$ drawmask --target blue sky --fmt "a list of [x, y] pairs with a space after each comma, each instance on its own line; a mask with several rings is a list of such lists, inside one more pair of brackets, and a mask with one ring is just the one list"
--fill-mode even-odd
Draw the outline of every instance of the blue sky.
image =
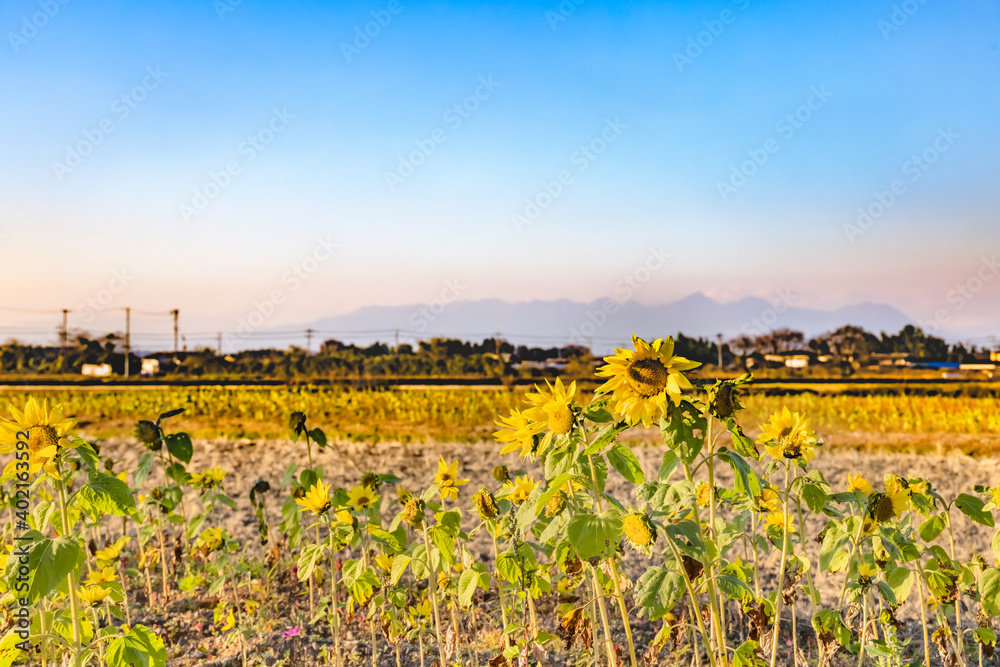
[[[843, 2], [824, 7], [802, 2], [562, 2], [486, 3], [178, 1], [114, 2], [11, 0], [0, 5], [0, 153], [0, 279], [7, 288], [0, 307], [49, 311], [70, 308], [78, 326], [115, 327], [124, 306], [151, 313], [180, 308], [189, 331], [226, 330], [278, 293], [266, 326], [302, 322], [368, 305], [428, 303], [453, 279], [465, 285], [461, 298], [590, 300], [606, 296], [656, 248], [672, 256], [633, 296], [644, 303], [665, 303], [699, 290], [722, 301], [794, 288], [808, 306], [828, 308], [867, 300], [890, 303], [919, 321], [936, 320], [944, 331], [998, 332], [1000, 280], [991, 258], [1000, 251], [996, 179], [1000, 144], [1000, 7], [996, 1]], [[7, 309], [3, 326], [51, 327], [58, 317]]]

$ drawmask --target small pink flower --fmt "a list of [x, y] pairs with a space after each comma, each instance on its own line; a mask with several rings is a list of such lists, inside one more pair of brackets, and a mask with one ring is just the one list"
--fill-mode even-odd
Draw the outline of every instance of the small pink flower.
[[282, 632], [282, 636], [286, 638], [290, 638], [299, 635], [301, 628], [298, 626], [293, 626]]

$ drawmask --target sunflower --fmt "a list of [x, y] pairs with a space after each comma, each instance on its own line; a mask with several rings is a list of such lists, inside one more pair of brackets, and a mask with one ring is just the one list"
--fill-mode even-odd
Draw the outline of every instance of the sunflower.
[[391, 572], [393, 563], [395, 558], [394, 554], [382, 553], [375, 558], [375, 562], [382, 571], [387, 574]]
[[780, 411], [771, 416], [769, 422], [763, 425], [761, 433], [756, 440], [757, 444], [763, 444], [767, 453], [776, 459], [802, 460], [807, 463], [815, 456], [816, 437], [814, 432], [808, 428], [809, 420], [797, 412], [790, 412], [786, 406]]
[[711, 502], [712, 495], [711, 490], [711, 486], [706, 482], [700, 482], [696, 489], [696, 501], [699, 506], [704, 507], [708, 507]]
[[788, 528], [789, 532], [793, 533], [797, 532], [794, 525], [794, 522], [791, 517], [782, 512], [778, 511], [779, 512], [771, 512], [765, 516], [765, 524], [769, 527], [773, 526], [780, 529]]
[[656, 529], [646, 514], [640, 511], [632, 511], [622, 516], [622, 532], [627, 542], [637, 551], [650, 555], [652, 544], [656, 541], [657, 535]]
[[504, 444], [500, 452], [501, 455], [520, 449], [519, 456], [524, 457], [536, 453], [537, 436], [540, 436], [546, 429], [546, 423], [532, 420], [525, 414], [516, 409], [512, 409], [510, 415], [495, 420], [495, 424], [501, 428], [493, 434], [495, 440]]
[[[76, 448], [65, 436], [76, 424], [75, 419], [63, 418], [61, 405], [56, 405], [50, 409], [46, 399], [40, 403], [33, 397], [29, 397], [23, 411], [10, 404], [8, 409], [14, 420], [0, 419], [0, 454], [11, 453], [18, 449], [18, 440], [27, 441], [28, 451], [27, 472], [29, 477], [33, 477], [42, 469], [53, 478], [59, 478], [55, 463], [56, 457], [61, 450]], [[23, 462], [14, 459], [4, 468], [3, 478], [9, 478], [18, 472], [24, 472]]]
[[442, 457], [438, 464], [438, 471], [434, 476], [434, 480], [438, 487], [443, 500], [456, 500], [458, 495], [458, 487], [466, 484], [471, 480], [467, 479], [458, 479], [458, 461], [454, 461], [452, 464], [448, 465]]
[[989, 489], [990, 497], [994, 505], [1000, 507], [1000, 486]]
[[296, 498], [296, 502], [305, 510], [309, 510], [318, 516], [325, 514], [330, 508], [332, 504], [329, 494], [329, 486], [318, 480], [301, 498]]
[[546, 381], [546, 389], [535, 385], [536, 393], [530, 392], [526, 393], [525, 398], [533, 406], [523, 412], [526, 417], [536, 422], [545, 424], [550, 434], [554, 436], [565, 435], [571, 431], [575, 420], [573, 409], [574, 398], [576, 394], [576, 384], [574, 380], [567, 388], [563, 384], [561, 378], [557, 378], [554, 385]]
[[870, 565], [866, 562], [862, 561], [858, 563], [858, 578], [859, 583], [862, 587], [866, 587], [870, 586], [878, 570], [872, 565]]
[[[871, 497], [868, 508], [867, 513], [870, 520], [877, 524], [884, 523], [898, 517], [906, 510], [909, 503], [908, 491], [904, 490], [890, 495], [889, 493], [876, 493]], [[866, 531], [874, 527], [872, 526], [866, 526]]]
[[596, 394], [610, 393], [612, 398], [611, 409], [616, 418], [625, 419], [631, 426], [640, 423], [648, 427], [663, 414], [668, 397], [676, 406], [680, 403], [683, 389], [693, 388], [683, 372], [698, 367], [700, 363], [673, 355], [674, 343], [672, 336], [649, 343], [633, 333], [632, 339], [635, 350], [615, 349], [615, 355], [605, 357], [606, 364], [596, 371], [597, 376], [610, 378], [596, 390]]
[[506, 497], [512, 502], [516, 504], [520, 504], [527, 500], [531, 494], [533, 490], [537, 487], [537, 483], [530, 477], [526, 475], [519, 476], [514, 480], [504, 485], [514, 490]]
[[380, 500], [380, 495], [374, 493], [373, 489], [363, 484], [353, 487], [348, 494], [348, 502], [355, 508], [361, 510], [369, 509]]
[[852, 492], [857, 490], [862, 491], [865, 495], [870, 496], [873, 492], [873, 486], [859, 473], [848, 473], [848, 492]]
[[100, 606], [103, 601], [110, 594], [110, 590], [97, 585], [93, 585], [79, 589], [78, 594], [81, 599], [92, 607]]
[[115, 563], [120, 558], [122, 547], [131, 539], [128, 537], [121, 537], [114, 543], [108, 546], [103, 549], [97, 550], [94, 554], [99, 566], [103, 568]]
[[220, 485], [227, 474], [227, 472], [218, 467], [203, 470], [201, 474], [192, 474], [191, 479], [192, 485], [206, 490], [214, 488]]
[[483, 520], [495, 520], [499, 515], [499, 507], [495, 497], [486, 487], [482, 487], [473, 495], [474, 506]]
[[225, 537], [222, 528], [217, 527], [204, 530], [196, 541], [196, 544], [203, 547], [209, 552], [215, 551], [222, 547], [225, 541]]
[[762, 488], [761, 493], [753, 498], [754, 509], [759, 512], [777, 512], [781, 510], [782, 502], [779, 494], [775, 488], [768, 486]]
[[89, 573], [87, 577], [87, 581], [94, 585], [116, 581], [117, 575], [113, 567], [106, 567], [99, 570], [94, 570]]

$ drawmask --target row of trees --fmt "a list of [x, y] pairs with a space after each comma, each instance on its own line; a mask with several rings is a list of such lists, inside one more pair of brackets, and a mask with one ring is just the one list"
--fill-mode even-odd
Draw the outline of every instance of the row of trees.
[[[267, 377], [272, 378], [315, 377], [356, 378], [390, 376], [492, 377], [543, 374], [540, 362], [563, 360], [567, 374], [588, 375], [592, 361], [589, 350], [581, 346], [544, 348], [513, 345], [497, 338], [476, 343], [452, 339], [436, 338], [416, 345], [402, 344], [395, 347], [379, 342], [365, 348], [328, 339], [314, 355], [296, 346], [286, 350], [264, 349], [221, 355], [207, 348], [190, 352], [151, 354], [160, 361], [160, 372], [196, 376]], [[855, 326], [846, 326], [809, 340], [801, 332], [784, 329], [753, 337], [742, 336], [721, 345], [723, 366], [743, 365], [748, 358], [799, 350], [855, 363], [867, 363], [876, 353], [900, 353], [925, 361], [968, 361], [981, 351], [958, 344], [951, 345], [910, 325], [893, 335], [882, 333], [878, 336]], [[80, 336], [67, 348], [23, 345], [15, 342], [0, 346], [0, 374], [79, 374], [84, 364], [110, 364], [114, 373], [123, 373], [125, 360], [118, 337], [112, 334], [96, 340]], [[674, 353], [707, 364], [718, 364], [719, 344], [706, 338], [694, 338], [678, 334]], [[141, 364], [139, 358], [130, 354], [130, 373], [137, 374]]]

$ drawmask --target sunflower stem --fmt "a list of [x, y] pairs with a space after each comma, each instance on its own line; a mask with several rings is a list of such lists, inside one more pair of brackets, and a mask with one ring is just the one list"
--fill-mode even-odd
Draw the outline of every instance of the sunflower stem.
[[779, 639], [781, 614], [783, 601], [782, 594], [788, 554], [790, 525], [789, 518], [789, 506], [788, 502], [792, 480], [791, 470], [791, 462], [785, 461], [785, 485], [782, 512], [783, 523], [782, 530], [783, 535], [780, 567], [776, 593], [774, 629], [772, 639], [770, 666], [775, 667], [777, 660], [777, 648]]
[[[74, 664], [79, 664], [82, 639], [79, 604], [76, 588], [77, 584], [74, 569], [67, 574], [68, 594], [70, 605], [72, 628], [72, 635], [75, 651]], [[58, 479], [56, 483], [59, 501], [63, 535], [67, 536], [71, 535], [71, 527], [69, 522], [67, 492], [61, 468], [57, 461], [56, 468]]]
[[[698, 602], [697, 594], [683, 564], [682, 556], [676, 546], [669, 539], [667, 543], [674, 555], [679, 570], [683, 577], [687, 591], [691, 601], [692, 607], [692, 614], [696, 621], [697, 628], [701, 635], [711, 667], [716, 667], [715, 655], [711, 647], [710, 639], [704, 624]], [[696, 644], [694, 647], [694, 653], [700, 665], [700, 659]]]
[[596, 568], [588, 563], [591, 572], [593, 584], [595, 589], [595, 597], [605, 637], [605, 644], [609, 665], [616, 665], [616, 661], [613, 641], [610, 630], [606, 608], [604, 601], [605, 594], [598, 577]]
[[916, 565], [917, 569], [916, 576], [916, 582], [920, 607], [920, 612], [922, 624], [922, 630], [923, 646], [925, 662], [926, 667], [930, 667], [930, 643], [928, 631], [928, 626], [922, 582], [923, 576], [923, 570], [918, 559]]
[[[502, 623], [504, 628], [509, 626], [503, 592], [503, 583], [497, 568], [494, 574], [497, 581], [498, 589], [498, 598], [501, 610]], [[494, 563], [498, 562], [499, 551], [496, 533], [496, 526], [494, 524], [490, 526], [493, 530], [490, 531], [494, 552]]]
[[[959, 586], [956, 582], [956, 598], [954, 604], [955, 612], [956, 632], [955, 634], [957, 642], [959, 663], [963, 665], [966, 664], [964, 653], [964, 643], [961, 613], [961, 591]], [[950, 544], [950, 554], [952, 561], [957, 563], [953, 528], [950, 513], [950, 506], [947, 506], [944, 515], [948, 531]]]
[[431, 557], [431, 544], [429, 538], [426, 520], [422, 524], [422, 533], [425, 545], [427, 559], [428, 581], [429, 592], [431, 599], [434, 618], [436, 640], [438, 644], [439, 660], [440, 665], [444, 666], [445, 655], [444, 653], [445, 645], [442, 640], [440, 619], [437, 596], [437, 574], [433, 565]]

